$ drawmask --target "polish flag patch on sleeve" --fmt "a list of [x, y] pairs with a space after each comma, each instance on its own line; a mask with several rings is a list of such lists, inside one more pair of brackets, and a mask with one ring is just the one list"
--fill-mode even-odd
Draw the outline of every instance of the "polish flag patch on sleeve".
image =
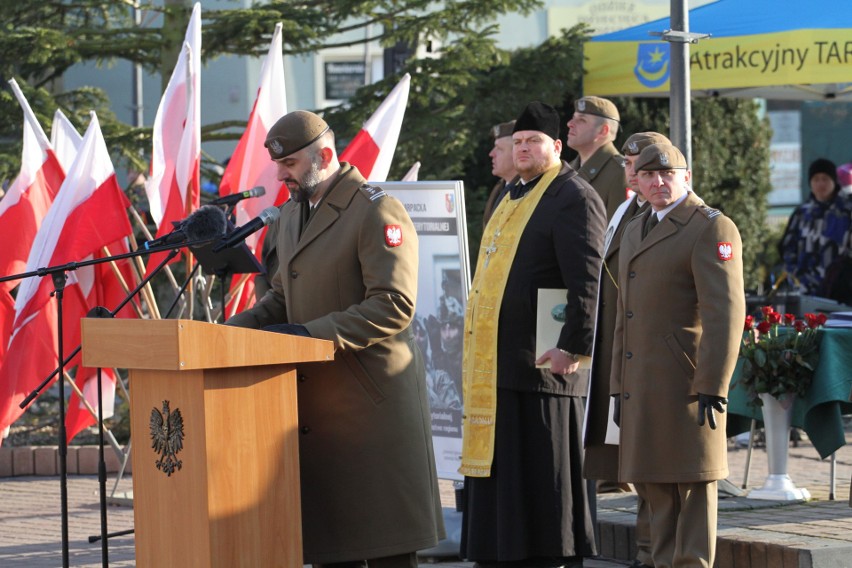
[[403, 237], [401, 227], [400, 225], [385, 225], [384, 231], [386, 244], [391, 247], [395, 247], [400, 246], [403, 242]]
[[729, 242], [717, 242], [717, 254], [719, 259], [723, 261], [728, 261], [733, 259], [733, 253], [732, 244]]

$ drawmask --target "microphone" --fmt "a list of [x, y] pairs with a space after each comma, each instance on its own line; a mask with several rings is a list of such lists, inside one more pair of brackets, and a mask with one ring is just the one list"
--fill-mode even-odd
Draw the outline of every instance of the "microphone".
[[229, 206], [235, 204], [244, 199], [263, 196], [267, 192], [263, 186], [258, 186], [249, 190], [231, 194], [217, 198], [210, 202], [209, 205], [224, 205]]
[[143, 243], [142, 248], [146, 250], [156, 247], [172, 244], [180, 244], [190, 241], [214, 240], [225, 235], [227, 224], [225, 213], [218, 207], [211, 205], [204, 205], [189, 215], [185, 220], [173, 222], [175, 226], [174, 230], [167, 234], [152, 240]]
[[276, 207], [269, 207], [260, 212], [258, 217], [237, 228], [218, 243], [211, 248], [212, 252], [218, 252], [225, 248], [234, 246], [242, 242], [249, 236], [275, 221], [280, 217], [280, 210]]

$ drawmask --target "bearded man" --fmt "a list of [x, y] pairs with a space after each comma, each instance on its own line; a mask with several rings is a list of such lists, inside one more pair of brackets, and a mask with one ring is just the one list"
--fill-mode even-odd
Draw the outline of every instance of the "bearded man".
[[418, 240], [411, 220], [400, 202], [367, 182], [354, 166], [337, 160], [333, 133], [322, 118], [309, 112], [297, 111], [283, 116], [270, 130], [264, 145], [277, 166], [277, 179], [287, 184], [291, 199], [283, 205], [277, 228], [277, 255], [280, 267], [272, 281], [272, 287], [254, 307], [231, 318], [229, 324], [330, 340], [334, 343], [335, 361], [299, 366], [298, 404], [304, 562], [325, 568], [417, 568], [416, 550], [434, 547], [444, 532], [431, 435], [431, 424], [423, 360], [410, 325], [414, 317], [418, 266]]

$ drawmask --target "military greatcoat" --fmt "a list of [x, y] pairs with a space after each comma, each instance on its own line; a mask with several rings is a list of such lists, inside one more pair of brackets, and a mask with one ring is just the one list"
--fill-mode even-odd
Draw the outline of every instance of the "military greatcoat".
[[628, 482], [679, 483], [719, 480], [728, 476], [725, 414], [717, 415], [717, 429], [697, 425], [698, 393], [725, 397], [738, 355], [745, 313], [741, 238], [733, 221], [705, 204], [691, 192], [642, 241], [641, 232], [647, 213], [633, 219], [625, 230], [619, 255], [619, 282], [618, 307], [612, 357], [611, 393], [621, 393], [621, 427], [619, 453], [619, 480]]
[[298, 402], [304, 556], [306, 563], [331, 563], [396, 555], [432, 547], [444, 533], [433, 450], [424, 365], [409, 325], [415, 313], [418, 261], [418, 240], [412, 223], [401, 202], [366, 184], [358, 170], [343, 162], [339, 176], [326, 193], [301, 236], [300, 205], [291, 201], [282, 206], [277, 247], [280, 267], [267, 294], [254, 307], [228, 320], [232, 324], [256, 328], [283, 322], [304, 324], [312, 336], [333, 341], [335, 361], [299, 366]]
[[254, 290], [255, 298], [258, 302], [271, 287], [271, 281], [278, 269], [277, 243], [278, 235], [278, 223], [273, 223], [268, 227], [261, 246], [262, 257], [261, 258], [261, 263], [267, 273], [263, 274], [257, 274], [254, 280]]
[[578, 171], [581, 178], [587, 181], [595, 188], [602, 200], [606, 209], [606, 219], [611, 219], [617, 209], [627, 198], [627, 185], [626, 176], [623, 164], [624, 158], [610, 141], [601, 147], [587, 160], [581, 166], [579, 155], [569, 164]]

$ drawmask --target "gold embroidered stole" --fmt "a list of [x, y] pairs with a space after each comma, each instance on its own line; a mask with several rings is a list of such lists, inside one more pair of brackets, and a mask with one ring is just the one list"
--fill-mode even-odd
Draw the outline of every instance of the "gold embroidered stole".
[[458, 473], [473, 477], [489, 477], [493, 457], [496, 413], [497, 375], [496, 363], [499, 313], [506, 282], [513, 263], [521, 235], [547, 187], [551, 184], [561, 169], [561, 163], [545, 172], [533, 189], [520, 199], [503, 199], [485, 228], [480, 247], [476, 270], [466, 308], [463, 361], [463, 390], [464, 404], [462, 462]]

